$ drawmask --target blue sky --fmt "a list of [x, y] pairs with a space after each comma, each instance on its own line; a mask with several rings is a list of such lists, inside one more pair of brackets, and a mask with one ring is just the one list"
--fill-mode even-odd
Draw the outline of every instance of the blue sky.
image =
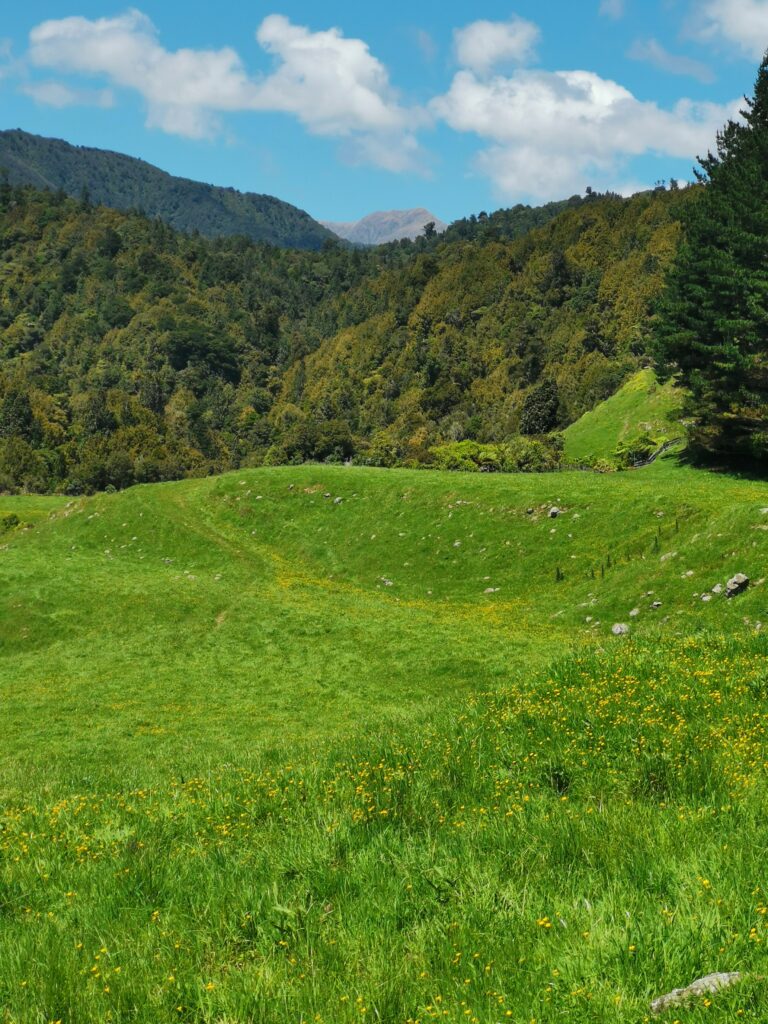
[[353, 220], [373, 210], [425, 206], [444, 220], [512, 204], [560, 198], [591, 187], [631, 192], [663, 178], [690, 179], [694, 157], [712, 144], [715, 132], [751, 92], [762, 51], [768, 43], [768, 0], [538, 0], [424, 3], [281, 0], [245, 4], [224, 0], [138, 0], [133, 8], [103, 0], [46, 0], [6, 6], [0, 25], [0, 124], [139, 156], [177, 175], [279, 196], [326, 220]]

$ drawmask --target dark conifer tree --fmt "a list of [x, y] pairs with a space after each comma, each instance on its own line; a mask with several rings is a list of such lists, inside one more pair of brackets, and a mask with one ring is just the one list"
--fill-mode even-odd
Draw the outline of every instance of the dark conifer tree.
[[717, 136], [716, 151], [700, 161], [701, 196], [681, 210], [685, 238], [669, 275], [666, 293], [661, 303], [655, 331], [658, 362], [667, 373], [679, 372], [679, 383], [690, 391], [689, 411], [695, 421], [690, 433], [694, 452], [719, 459], [768, 462], [768, 57], [767, 53], [759, 69], [754, 96], [746, 101], [742, 122], [730, 121]]

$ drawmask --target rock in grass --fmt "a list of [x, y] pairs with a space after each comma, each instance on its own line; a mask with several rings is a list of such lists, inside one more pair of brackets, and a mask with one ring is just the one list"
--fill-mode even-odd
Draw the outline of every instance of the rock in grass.
[[749, 586], [750, 580], [744, 573], [738, 573], [726, 582], [726, 596], [730, 598], [736, 596], [746, 590]]
[[722, 584], [719, 583], [712, 587], [712, 593], [718, 595], [723, 592], [724, 588]]
[[739, 971], [729, 973], [714, 973], [698, 979], [685, 988], [678, 988], [654, 1000], [651, 1004], [651, 1013], [660, 1014], [673, 1007], [680, 1006], [692, 1000], [705, 995], [714, 994], [739, 982], [743, 977]]
[[549, 518], [553, 519], [557, 518], [561, 514], [561, 510], [557, 507], [552, 506], [549, 510], [548, 514]]
[[626, 624], [622, 623], [618, 623], [613, 625], [612, 630], [613, 635], [619, 636], [628, 635], [630, 632], [630, 627]]

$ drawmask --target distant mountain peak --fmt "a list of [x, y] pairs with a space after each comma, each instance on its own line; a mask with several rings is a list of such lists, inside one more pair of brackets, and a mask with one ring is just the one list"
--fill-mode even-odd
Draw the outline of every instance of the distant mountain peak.
[[423, 207], [406, 210], [380, 211], [372, 213], [355, 222], [320, 222], [327, 228], [342, 238], [357, 244], [368, 245], [381, 244], [406, 238], [414, 239], [423, 233], [425, 225], [432, 222], [438, 232], [444, 231], [448, 225]]

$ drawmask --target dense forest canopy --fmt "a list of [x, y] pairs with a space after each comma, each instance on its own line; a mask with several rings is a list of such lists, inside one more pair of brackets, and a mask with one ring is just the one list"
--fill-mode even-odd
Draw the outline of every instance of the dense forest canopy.
[[[85, 491], [268, 462], [355, 459], [372, 464], [431, 463], [439, 446], [466, 441], [498, 443], [559, 429], [609, 394], [645, 360], [649, 313], [678, 244], [680, 208], [695, 200], [695, 190], [576, 201], [534, 215], [526, 208], [500, 213], [489, 237], [485, 218], [474, 219], [448, 237], [353, 251], [332, 242], [318, 253], [279, 249], [240, 238], [211, 241], [175, 232], [159, 221], [93, 206], [56, 193], [5, 184], [0, 188], [0, 488]], [[507, 242], [500, 221], [514, 237], [517, 222], [534, 216], [545, 225]]]

